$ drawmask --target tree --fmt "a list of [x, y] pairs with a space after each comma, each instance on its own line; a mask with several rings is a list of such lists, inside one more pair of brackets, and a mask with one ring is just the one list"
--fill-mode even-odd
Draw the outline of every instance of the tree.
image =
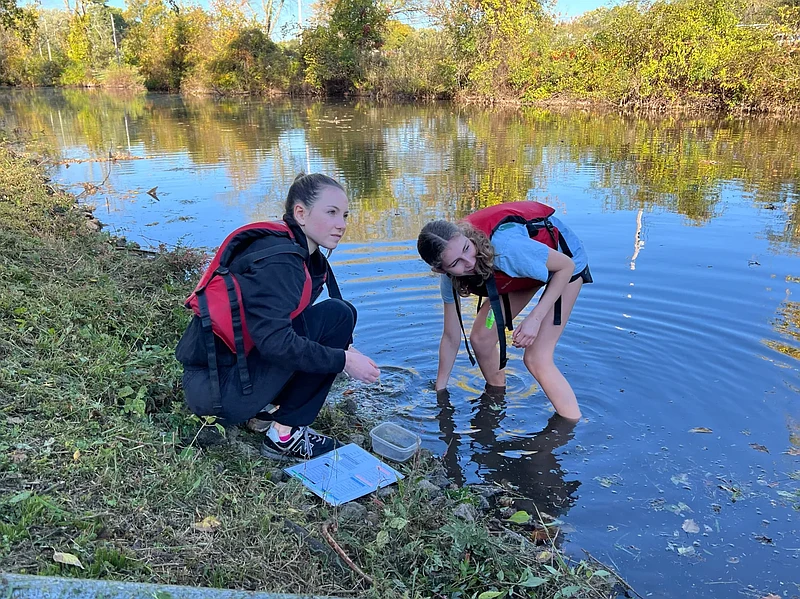
[[26, 43], [30, 40], [36, 30], [36, 14], [33, 10], [21, 8], [16, 5], [16, 0], [0, 0], [0, 28], [15, 33]]
[[373, 52], [381, 47], [390, 10], [379, 0], [324, 0], [319, 7], [319, 23], [303, 31], [301, 49], [306, 66], [306, 81], [313, 87], [335, 95], [362, 87], [370, 61], [374, 59]]

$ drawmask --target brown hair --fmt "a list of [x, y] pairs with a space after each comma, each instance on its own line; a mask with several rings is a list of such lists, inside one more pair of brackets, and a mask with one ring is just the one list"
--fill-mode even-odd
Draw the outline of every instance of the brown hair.
[[[442, 254], [448, 242], [459, 234], [463, 235], [475, 245], [476, 251], [476, 258], [475, 273], [482, 281], [486, 281], [492, 274], [493, 268], [494, 250], [489, 238], [485, 234], [466, 222], [462, 221], [456, 224], [445, 220], [436, 220], [425, 225], [418, 236], [417, 247], [420, 257], [433, 268], [442, 269]], [[459, 295], [465, 297], [471, 294], [467, 286], [467, 279], [471, 279], [472, 277], [452, 277], [455, 281]]]
[[289, 189], [285, 205], [285, 213], [293, 218], [294, 214], [294, 207], [299, 203], [309, 208], [315, 203], [320, 191], [325, 187], [333, 187], [345, 191], [341, 184], [329, 176], [320, 173], [306, 174], [301, 172], [297, 175]]

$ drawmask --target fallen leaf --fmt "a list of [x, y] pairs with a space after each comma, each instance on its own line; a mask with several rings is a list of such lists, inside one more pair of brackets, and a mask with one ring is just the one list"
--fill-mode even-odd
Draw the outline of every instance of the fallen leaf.
[[542, 562], [547, 562], [551, 560], [553, 556], [552, 552], [546, 551], [542, 551], [536, 555], [536, 557], [537, 561]]
[[533, 541], [537, 544], [548, 542], [552, 538], [556, 537], [559, 533], [558, 529], [553, 530], [549, 530], [545, 528], [538, 528], [530, 532]]
[[689, 430], [690, 433], [713, 433], [712, 429], [705, 427], [696, 427]]
[[354, 393], [354, 389], [347, 389], [341, 394], [344, 396], [348, 396], [353, 394]]
[[221, 524], [220, 520], [214, 516], [208, 516], [200, 522], [193, 524], [192, 527], [196, 530], [204, 532], [210, 532], [222, 525]]
[[10, 455], [11, 459], [13, 463], [21, 463], [27, 460], [29, 458], [25, 452], [18, 450], [14, 450]]
[[691, 556], [695, 554], [696, 552], [694, 547], [690, 546], [686, 547], [681, 546], [677, 548], [677, 550], [678, 554], [684, 556]]
[[527, 512], [523, 511], [517, 511], [511, 516], [507, 520], [514, 523], [521, 524], [525, 524], [530, 520], [530, 516]]
[[689, 483], [688, 476], [685, 472], [681, 474], [672, 476], [671, 481], [676, 485], [682, 485], [689, 488]]
[[692, 519], [686, 519], [682, 525], [682, 529], [687, 533], [691, 534], [695, 534], [699, 533], [699, 527], [696, 522]]
[[76, 449], [74, 453], [73, 454], [73, 460], [78, 462], [81, 456], [81, 453], [79, 449]]
[[758, 451], [766, 453], [769, 453], [768, 448], [763, 445], [755, 443], [750, 443], [750, 447]]
[[8, 417], [6, 420], [8, 424], [13, 424], [11, 425], [18, 424], [22, 424], [24, 421], [24, 419], [20, 417]]
[[70, 553], [54, 552], [53, 559], [55, 562], [79, 567], [84, 570], [84, 567], [78, 557]]

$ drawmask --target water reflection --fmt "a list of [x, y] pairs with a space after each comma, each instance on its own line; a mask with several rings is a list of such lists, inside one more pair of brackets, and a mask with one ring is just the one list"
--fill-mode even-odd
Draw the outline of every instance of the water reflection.
[[555, 516], [565, 514], [578, 498], [576, 492], [581, 484], [579, 480], [567, 480], [570, 474], [563, 469], [556, 451], [573, 440], [576, 423], [554, 413], [540, 431], [533, 433], [526, 432], [521, 435], [505, 430], [504, 426], [507, 416], [506, 395], [504, 389], [488, 387], [473, 403], [473, 412], [469, 434], [459, 434], [456, 430], [454, 419], [455, 408], [447, 391], [438, 392], [437, 397], [440, 438], [448, 446], [443, 459], [449, 477], [460, 485], [466, 480], [459, 461], [459, 454], [469, 454], [471, 465], [477, 465], [479, 474], [501, 484], [511, 483], [522, 496], [532, 500], [537, 507]]
[[330, 172], [347, 183], [356, 209], [349, 240], [413, 238], [423, 222], [431, 218], [459, 216], [487, 205], [533, 197], [570, 209], [579, 194], [589, 191], [602, 198], [604, 210], [666, 210], [684, 215], [690, 223], [704, 224], [725, 211], [724, 192], [733, 185], [756, 206], [785, 212], [786, 225], [782, 231], [766, 233], [774, 243], [796, 245], [800, 237], [800, 213], [796, 201], [800, 171], [800, 123], [773, 120], [722, 118], [636, 118], [614, 114], [562, 113], [547, 110], [495, 111], [439, 105], [386, 105], [363, 102], [329, 104], [282, 99], [270, 101], [243, 99], [217, 101], [152, 94], [120, 96], [96, 91], [70, 90], [33, 91], [17, 90], [0, 94], [0, 118], [14, 127], [46, 136], [55, 148], [103, 156], [111, 149], [126, 149], [144, 156], [182, 155], [189, 170], [221, 165], [229, 180], [229, 193], [248, 195], [245, 203], [252, 217], [274, 212], [271, 202], [281, 197], [298, 170], [309, 167]]

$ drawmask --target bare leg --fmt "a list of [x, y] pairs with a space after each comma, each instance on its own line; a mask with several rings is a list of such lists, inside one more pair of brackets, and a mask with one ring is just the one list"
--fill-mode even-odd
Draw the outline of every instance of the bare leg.
[[[505, 371], [499, 369], [500, 360], [498, 342], [497, 323], [492, 324], [491, 328], [486, 328], [486, 321], [490, 308], [490, 304], [487, 299], [481, 307], [476, 316], [470, 335], [470, 341], [480, 368], [487, 383], [491, 385], [500, 387], [505, 385]], [[509, 293], [509, 301], [512, 313], [510, 319], [512, 320], [527, 306], [537, 289], [532, 289]], [[509, 321], [509, 315], [504, 314], [504, 318]]]
[[554, 350], [568, 320], [582, 286], [582, 280], [578, 279], [569, 284], [562, 295], [562, 306], [561, 311], [562, 323], [559, 327], [553, 324], [554, 312], [552, 308], [542, 323], [538, 335], [532, 345], [525, 350], [524, 357], [525, 365], [540, 385], [558, 414], [566, 418], [576, 420], [580, 418], [581, 414], [575, 394], [569, 383], [554, 363]]

